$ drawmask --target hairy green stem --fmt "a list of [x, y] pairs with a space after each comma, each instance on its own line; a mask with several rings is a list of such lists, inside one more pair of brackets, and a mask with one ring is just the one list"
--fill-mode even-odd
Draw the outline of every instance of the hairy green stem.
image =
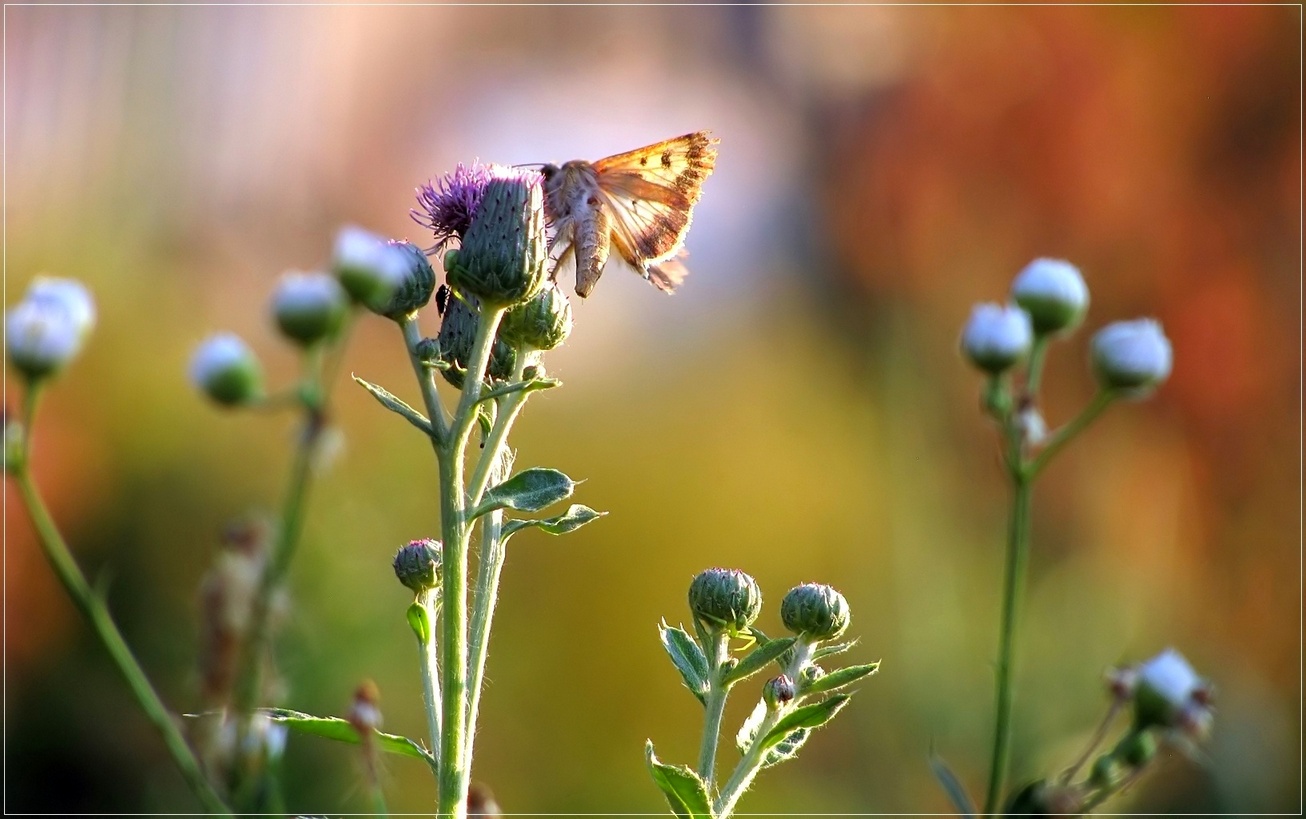
[[435, 444], [440, 444], [446, 441], [449, 436], [449, 419], [439, 398], [435, 382], [436, 374], [435, 370], [427, 366], [417, 355], [417, 345], [423, 341], [415, 312], [399, 322], [411, 364], [421, 390], [428, 419], [431, 425]]
[[74, 604], [87, 620], [127, 683], [142, 710], [160, 733], [169, 752], [186, 782], [208, 813], [231, 816], [231, 811], [205, 776], [200, 764], [176, 723], [131, 651], [103, 601], [90, 586], [49, 513], [31, 476], [29, 465], [32, 424], [40, 386], [29, 386], [24, 399], [24, 423], [21, 456], [10, 468], [24, 505], [32, 520], [43, 553]]
[[437, 762], [437, 773], [440, 750], [442, 714], [439, 675], [439, 645], [435, 637], [435, 626], [438, 622], [439, 606], [439, 594], [437, 590], [428, 590], [420, 594], [418, 603], [426, 613], [428, 630], [424, 639], [419, 638], [420, 661], [423, 695], [423, 704], [426, 712], [431, 753]]
[[703, 648], [708, 649], [709, 673], [708, 680], [709, 684], [705, 704], [705, 721], [697, 768], [698, 775], [709, 787], [709, 792], [714, 781], [717, 748], [719, 743], [720, 728], [729, 689], [723, 683], [722, 665], [727, 657], [728, 635], [722, 631], [711, 634], [712, 642]]
[[1010, 742], [1012, 731], [1012, 711], [1014, 696], [1012, 680], [1015, 661], [1019, 611], [1023, 596], [1028, 564], [1030, 514], [1032, 487], [1028, 480], [1018, 478], [1015, 482], [1013, 502], [1008, 534], [999, 649], [996, 671], [996, 719], [988, 785], [984, 814], [993, 815], [1001, 798], [1010, 762]]
[[764, 756], [763, 740], [777, 724], [782, 714], [782, 709], [771, 709], [761, 722], [750, 746], [721, 790], [713, 806], [713, 816], [717, 819], [728, 819], [736, 806], [738, 801], [751, 785], [753, 780], [761, 769]]
[[475, 425], [478, 399], [500, 321], [505, 311], [500, 308], [487, 310], [482, 314], [464, 381], [462, 395], [453, 419], [451, 434], [437, 448], [439, 465], [442, 526], [444, 553], [442, 564], [443, 584], [442, 604], [441, 669], [443, 724], [440, 759], [440, 782], [437, 807], [439, 817], [465, 818], [471, 759], [467, 753], [468, 721], [468, 537], [471, 531], [466, 516], [471, 507], [465, 492], [465, 453], [471, 429]]

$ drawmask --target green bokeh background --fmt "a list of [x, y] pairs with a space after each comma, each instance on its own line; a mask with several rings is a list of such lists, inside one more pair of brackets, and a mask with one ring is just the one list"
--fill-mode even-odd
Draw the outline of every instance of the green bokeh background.
[[[1065, 256], [1083, 267], [1094, 299], [1086, 330], [1051, 352], [1045, 413], [1063, 421], [1092, 394], [1085, 353], [1088, 332], [1110, 320], [1155, 314], [1175, 341], [1176, 373], [1153, 401], [1113, 408], [1040, 481], [1018, 697], [1015, 773], [1027, 778], [1066, 766], [1103, 712], [1102, 670], [1176, 646], [1218, 686], [1217, 728], [1202, 761], [1171, 757], [1115, 810], [1249, 813], [1300, 808], [1300, 8], [437, 8], [363, 7], [6, 8], [6, 304], [38, 273], [79, 277], [95, 291], [101, 319], [89, 349], [49, 395], [36, 437], [37, 476], [83, 565], [102, 578], [129, 641], [175, 710], [197, 708], [196, 591], [227, 521], [277, 508], [294, 428], [288, 417], [218, 411], [197, 398], [184, 376], [192, 345], [214, 329], [243, 333], [281, 384], [294, 374], [295, 354], [272, 331], [265, 300], [281, 270], [321, 266], [342, 223], [425, 241], [408, 216], [413, 187], [465, 160], [524, 162], [594, 158], [706, 126], [723, 140], [688, 242], [693, 276], [673, 299], [624, 274], [606, 277], [549, 367], [567, 386], [533, 399], [514, 436], [519, 466], [549, 465], [585, 480], [577, 499], [612, 514], [563, 540], [527, 533], [512, 541], [493, 640], [475, 771], [509, 812], [660, 812], [663, 802], [642, 768], [646, 737], [670, 760], [694, 759], [701, 712], [661, 653], [654, 625], [684, 619], [689, 578], [710, 565], [744, 568], [762, 584], [764, 630], [779, 631], [778, 600], [799, 581], [832, 582], [851, 602], [856, 662], [883, 659], [882, 671], [796, 761], [766, 773], [741, 809], [795, 814], [947, 811], [925, 761], [933, 747], [978, 791], [987, 763], [1006, 495], [993, 432], [977, 410], [978, 379], [955, 355], [955, 339], [973, 301], [1001, 299], [1014, 272], [1035, 255]], [[422, 735], [416, 655], [389, 560], [399, 543], [437, 531], [434, 459], [412, 429], [342, 382], [335, 421], [345, 443], [314, 491], [305, 541], [292, 569], [293, 614], [278, 643], [288, 707], [342, 714], [361, 679], [377, 681], [387, 730]], [[5, 808], [12, 810], [165, 811], [194, 805], [151, 729], [51, 578], [11, 491], [5, 510]], [[286, 759], [288, 808], [316, 813], [367, 810], [360, 765], [347, 748], [293, 736]], [[416, 401], [397, 331], [379, 318], [358, 328], [345, 367]], [[393, 810], [430, 811], [433, 787], [420, 763], [393, 758], [385, 770]], [[741, 691], [725, 722], [736, 727], [753, 702]]]

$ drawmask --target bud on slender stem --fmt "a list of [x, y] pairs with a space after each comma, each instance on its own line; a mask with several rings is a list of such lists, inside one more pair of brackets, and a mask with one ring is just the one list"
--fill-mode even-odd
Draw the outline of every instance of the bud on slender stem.
[[1089, 292], [1080, 271], [1074, 265], [1062, 260], [1042, 258], [1033, 261], [1019, 273], [1013, 283], [1011, 292], [1013, 300], [1029, 314], [1035, 333], [1039, 335], [1057, 334], [1071, 330], [1082, 322], [1089, 304]]
[[975, 306], [962, 334], [961, 350], [975, 367], [995, 375], [1004, 372], [1027, 357], [1033, 342], [1033, 330], [1029, 315], [1018, 307], [1009, 305], [1003, 306], [991, 303], [984, 303]]
[[257, 358], [241, 338], [228, 332], [212, 336], [200, 345], [191, 359], [190, 376], [197, 387], [217, 403], [226, 406], [237, 406], [251, 403], [262, 395], [262, 372]]
[[1152, 319], [1114, 322], [1097, 332], [1092, 341], [1092, 359], [1094, 372], [1102, 386], [1132, 397], [1146, 396], [1168, 378], [1172, 367], [1172, 348], [1159, 323]]

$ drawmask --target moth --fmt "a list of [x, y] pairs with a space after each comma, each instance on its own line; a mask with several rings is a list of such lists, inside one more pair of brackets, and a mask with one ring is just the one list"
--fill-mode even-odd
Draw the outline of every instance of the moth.
[[546, 164], [540, 169], [544, 180], [545, 215], [553, 230], [551, 251], [556, 261], [553, 278], [565, 264], [574, 261], [576, 276], [575, 293], [583, 298], [592, 292], [615, 250], [617, 259], [663, 292], [671, 293], [689, 272], [678, 260], [704, 181], [714, 168], [718, 141], [702, 130], [592, 162], [577, 159], [558, 165]]

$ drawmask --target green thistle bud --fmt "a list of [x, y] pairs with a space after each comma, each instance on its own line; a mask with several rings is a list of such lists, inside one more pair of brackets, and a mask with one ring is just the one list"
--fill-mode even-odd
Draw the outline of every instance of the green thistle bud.
[[474, 295], [485, 305], [505, 307], [524, 302], [536, 294], [544, 282], [547, 251], [541, 178], [535, 172], [507, 171], [489, 181], [458, 252], [444, 259], [450, 285], [465, 294]]
[[283, 275], [273, 296], [272, 304], [274, 317], [281, 332], [289, 339], [306, 346], [330, 337], [340, 330], [348, 311], [348, 296], [335, 278], [323, 273], [303, 273], [292, 271]]
[[428, 303], [436, 287], [436, 274], [425, 252], [408, 241], [391, 240], [388, 244], [401, 252], [407, 264], [404, 269], [404, 274], [387, 301], [381, 304], [375, 312], [398, 322], [413, 314]]
[[200, 345], [191, 359], [190, 374], [194, 384], [214, 401], [225, 406], [235, 406], [251, 403], [262, 395], [262, 372], [258, 359], [241, 338], [228, 332], [212, 336]]
[[504, 316], [499, 331], [499, 336], [507, 343], [515, 347], [539, 350], [551, 350], [562, 344], [571, 332], [573, 326], [571, 305], [564, 292], [554, 282], [547, 282], [533, 298], [510, 309]]
[[774, 710], [793, 700], [796, 694], [794, 683], [787, 676], [782, 674], [767, 681], [763, 688], [763, 698], [769, 710]]
[[743, 571], [720, 568], [714, 568], [705, 571], [696, 576], [691, 583], [688, 598], [691, 612], [711, 630], [724, 630], [732, 634], [744, 632], [759, 616], [762, 604], [762, 596], [756, 581]]
[[829, 585], [809, 583], [795, 587], [786, 594], [781, 605], [781, 617], [784, 624], [790, 631], [813, 640], [834, 639], [843, 634], [850, 622], [850, 611], [845, 598]]
[[385, 305], [404, 280], [409, 264], [406, 255], [378, 235], [354, 226], [347, 226], [338, 232], [333, 255], [332, 269], [350, 298], [374, 311]]
[[1031, 317], [1034, 330], [1039, 336], [1071, 330], [1082, 321], [1089, 305], [1089, 292], [1079, 269], [1067, 261], [1042, 258], [1029, 263], [1017, 276], [1012, 285], [1012, 297]]
[[396, 576], [402, 584], [417, 593], [439, 588], [442, 563], [442, 545], [439, 541], [431, 539], [413, 540], [399, 549], [394, 558], [393, 565]]
[[[451, 298], [446, 308], [437, 342], [442, 360], [451, 365], [441, 370], [443, 377], [456, 388], [463, 389], [466, 369], [470, 362], [480, 317], [464, 299]], [[492, 348], [491, 358], [486, 374], [488, 380], [505, 380], [511, 377], [515, 366], [517, 353], [511, 346], [496, 338]]]

